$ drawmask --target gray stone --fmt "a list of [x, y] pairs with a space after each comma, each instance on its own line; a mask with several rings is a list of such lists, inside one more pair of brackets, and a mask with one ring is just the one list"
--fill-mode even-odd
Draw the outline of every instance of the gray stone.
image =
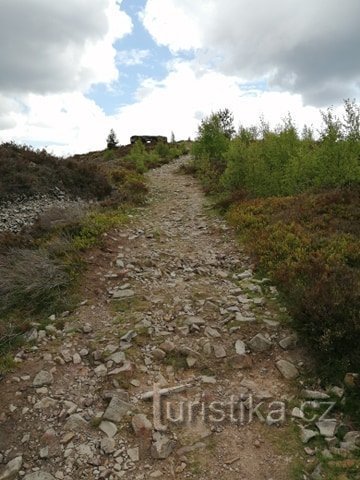
[[161, 348], [157, 348], [152, 351], [152, 355], [155, 359], [159, 360], [163, 360], [166, 356], [166, 352], [160, 349]]
[[53, 380], [53, 375], [49, 372], [48, 372], [44, 370], [38, 373], [35, 377], [33, 381], [33, 387], [37, 387], [36, 388], [52, 384], [54, 379]]
[[235, 346], [236, 353], [239, 355], [245, 355], [246, 351], [246, 347], [245, 343], [241, 340], [240, 339], [236, 341]]
[[22, 457], [18, 456], [12, 460], [6, 465], [5, 469], [1, 475], [0, 476], [0, 480], [13, 480], [17, 478], [18, 474], [21, 469], [23, 461]]
[[114, 452], [115, 450], [116, 444], [114, 439], [112, 438], [103, 438], [100, 443], [100, 447], [103, 452], [108, 455]]
[[109, 360], [110, 360], [117, 364], [125, 363], [124, 362], [126, 358], [124, 352], [115, 352], [106, 359]]
[[103, 416], [104, 420], [108, 420], [116, 423], [120, 422], [123, 417], [132, 409], [132, 405], [126, 402], [117, 396], [113, 396], [108, 407], [105, 412]]
[[295, 365], [292, 364], [292, 363], [285, 360], [278, 360], [280, 361], [276, 362], [276, 366], [280, 372], [284, 377], [285, 378], [290, 380], [291, 379], [297, 378], [299, 376], [299, 372]]
[[73, 356], [73, 363], [76, 365], [81, 364], [81, 356], [77, 353], [76, 352]]
[[221, 338], [221, 334], [215, 329], [211, 327], [207, 326], [204, 331], [204, 332], [207, 337], [216, 338]]
[[256, 335], [250, 340], [249, 345], [250, 349], [254, 352], [262, 352], [266, 351], [270, 349], [272, 345], [271, 341], [264, 336], [264, 335], [260, 333]]
[[321, 435], [325, 437], [332, 437], [336, 434], [335, 433], [337, 427], [337, 423], [336, 420], [332, 420], [331, 419], [327, 420], [323, 420], [316, 423], [317, 428], [318, 428]]
[[301, 394], [304, 399], [315, 400], [326, 400], [330, 398], [329, 395], [324, 392], [311, 390], [304, 389], [306, 390], [302, 390]]
[[55, 480], [55, 477], [54, 477], [50, 474], [46, 472], [43, 472], [39, 471], [37, 472], [31, 473], [26, 475], [24, 478], [24, 480]]
[[132, 462], [138, 462], [140, 458], [140, 451], [138, 447], [134, 447], [127, 450], [127, 454]]
[[288, 336], [280, 341], [279, 343], [280, 347], [284, 349], [285, 350], [293, 348], [296, 346], [298, 339], [297, 335], [295, 334], [291, 334], [293, 335]]
[[123, 299], [130, 298], [135, 296], [135, 292], [133, 290], [129, 289], [130, 290], [117, 290], [113, 292], [112, 297], [114, 299], [120, 300]]
[[213, 346], [214, 350], [214, 353], [215, 357], [219, 359], [227, 357], [226, 356], [226, 351], [224, 347], [221, 345], [217, 344]]
[[106, 434], [109, 438], [113, 438], [116, 434], [118, 430], [115, 424], [111, 422], [107, 421], [102, 421], [99, 426], [99, 429]]
[[92, 326], [88, 323], [87, 323], [83, 325], [82, 328], [83, 333], [87, 334], [92, 332], [93, 330]]
[[176, 446], [176, 442], [167, 436], [166, 435], [158, 434], [156, 438], [151, 447], [151, 456], [156, 459], [164, 459], [168, 458]]
[[310, 440], [318, 435], [315, 431], [301, 427], [301, 442], [305, 444], [309, 442]]
[[76, 431], [76, 432], [82, 429], [87, 428], [88, 424], [87, 422], [81, 415], [77, 414], [73, 414], [68, 418], [65, 424], [64, 429], [67, 431]]

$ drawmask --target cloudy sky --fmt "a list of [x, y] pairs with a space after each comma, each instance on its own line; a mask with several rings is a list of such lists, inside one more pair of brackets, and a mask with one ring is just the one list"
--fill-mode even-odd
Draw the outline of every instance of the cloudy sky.
[[194, 137], [200, 120], [213, 111], [227, 107], [234, 113], [237, 126], [255, 124], [262, 114], [274, 127], [289, 111], [300, 126], [305, 123], [318, 128], [320, 120], [319, 109], [342, 104], [345, 98], [360, 98], [360, 30], [358, 26], [360, 15], [360, 0], [215, 0], [18, 0], [0, 0], [0, 142], [12, 140], [65, 155], [104, 148], [106, 137], [111, 127], [115, 130], [122, 144], [127, 144], [132, 134], [156, 134], [169, 136], [173, 130], [176, 139]]

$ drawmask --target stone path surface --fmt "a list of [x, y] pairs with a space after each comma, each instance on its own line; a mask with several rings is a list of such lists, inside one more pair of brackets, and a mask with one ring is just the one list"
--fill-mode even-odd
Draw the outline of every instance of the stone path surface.
[[282, 401], [291, 399], [295, 387], [292, 379], [297, 377], [302, 365], [295, 337], [280, 322], [285, 310], [278, 303], [276, 289], [265, 279], [255, 278], [250, 260], [240, 248], [231, 229], [212, 213], [196, 180], [176, 173], [184, 158], [176, 162], [149, 173], [150, 201], [145, 207], [137, 210], [127, 226], [108, 234], [104, 247], [89, 256], [90, 268], [83, 281], [83, 303], [73, 312], [65, 312], [44, 329], [36, 325], [31, 333], [32, 342], [17, 354], [18, 369], [0, 382], [0, 467], [0, 479], [24, 478], [28, 480], [111, 479], [186, 479], [289, 480], [293, 463], [301, 453], [288, 411], [282, 423]]

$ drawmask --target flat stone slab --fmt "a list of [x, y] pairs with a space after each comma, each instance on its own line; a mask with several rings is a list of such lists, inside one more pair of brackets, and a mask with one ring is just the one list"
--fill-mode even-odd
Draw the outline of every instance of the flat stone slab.
[[299, 372], [295, 365], [290, 362], [286, 360], [278, 360], [280, 361], [276, 362], [276, 366], [280, 372], [283, 376], [285, 378], [289, 380], [297, 378], [299, 376]]
[[116, 423], [120, 422], [125, 415], [131, 410], [132, 406], [130, 403], [126, 402], [117, 396], [113, 396], [110, 403], [103, 416], [103, 419]]

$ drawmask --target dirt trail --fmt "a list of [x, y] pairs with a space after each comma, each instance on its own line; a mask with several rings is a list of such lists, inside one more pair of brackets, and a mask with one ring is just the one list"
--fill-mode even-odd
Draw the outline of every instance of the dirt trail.
[[[291, 398], [293, 386], [275, 367], [279, 359], [289, 360], [296, 366], [300, 360], [296, 349], [283, 350], [277, 342], [291, 334], [277, 322], [284, 314], [276, 299], [276, 290], [264, 279], [255, 279], [249, 260], [240, 249], [231, 230], [211, 212], [195, 179], [175, 173], [183, 159], [148, 174], [151, 190], [149, 205], [136, 211], [129, 225], [108, 235], [105, 247], [91, 254], [89, 271], [84, 279], [82, 292], [85, 303], [63, 320], [66, 326], [60, 331], [51, 325], [46, 333], [37, 329], [36, 347], [29, 347], [18, 353], [19, 368], [0, 383], [0, 460], [4, 464], [21, 455], [20, 475], [30, 479], [118, 479], [177, 478], [260, 480], [290, 480], [293, 462], [300, 451], [289, 418], [284, 423], [275, 421], [281, 417], [272, 413], [281, 407], [270, 403]], [[187, 385], [183, 391], [162, 398], [162, 422], [168, 430], [155, 432], [141, 414], [153, 423], [153, 402], [140, 399], [141, 394], [152, 391], [156, 382], [163, 388]], [[176, 423], [166, 418], [166, 401], [173, 416], [179, 415], [183, 404], [184, 420]], [[261, 401], [262, 422], [254, 411], [251, 421], [252, 402], [256, 405]], [[190, 409], [189, 402], [199, 403]]]

